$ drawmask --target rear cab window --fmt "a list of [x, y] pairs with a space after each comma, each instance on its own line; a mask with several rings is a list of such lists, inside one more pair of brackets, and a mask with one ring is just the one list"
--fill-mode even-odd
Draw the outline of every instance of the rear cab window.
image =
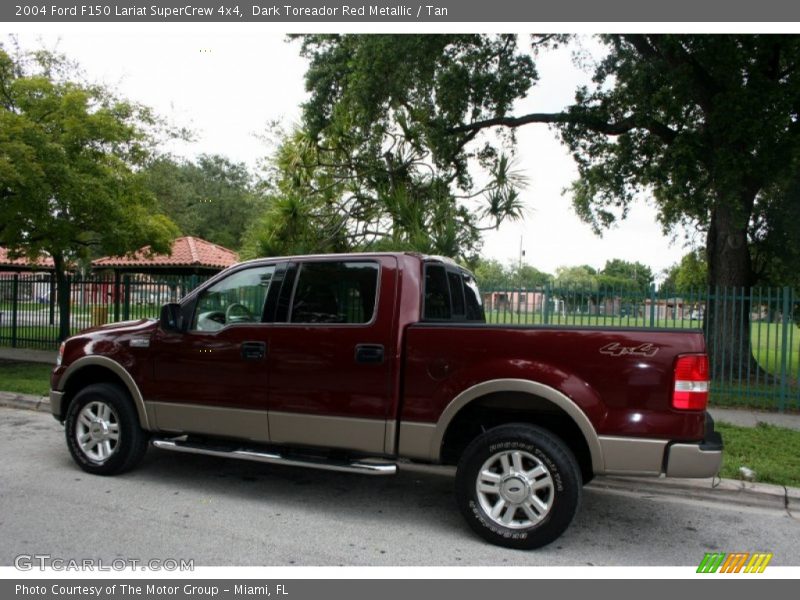
[[479, 290], [473, 275], [458, 266], [435, 262], [426, 262], [424, 268], [423, 313], [423, 321], [432, 322], [485, 322], [485, 316]]

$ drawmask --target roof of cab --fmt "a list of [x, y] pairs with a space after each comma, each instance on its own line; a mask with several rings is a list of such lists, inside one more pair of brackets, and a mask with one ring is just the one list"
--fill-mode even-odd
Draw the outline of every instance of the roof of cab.
[[361, 252], [347, 253], [313, 254], [284, 256], [266, 257], [261, 257], [240, 262], [236, 266], [253, 263], [258, 263], [276, 261], [308, 260], [321, 259], [342, 259], [365, 258], [371, 258], [383, 256], [412, 256], [423, 261], [433, 261], [440, 262], [460, 267], [456, 261], [449, 257], [438, 255], [429, 255], [417, 252], [407, 251], [403, 252]]

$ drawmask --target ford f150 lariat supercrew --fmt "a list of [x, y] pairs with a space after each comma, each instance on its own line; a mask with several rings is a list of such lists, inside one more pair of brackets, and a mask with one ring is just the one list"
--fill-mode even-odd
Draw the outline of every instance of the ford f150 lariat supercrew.
[[150, 444], [164, 450], [376, 475], [395, 474], [399, 460], [456, 466], [455, 488], [458, 505], [470, 527], [487, 540], [513, 548], [535, 548], [551, 542], [566, 529], [578, 508], [583, 484], [598, 474], [705, 477], [718, 473], [723, 443], [705, 410], [708, 396], [708, 360], [700, 331], [656, 329], [486, 325], [481, 297], [472, 274], [447, 259], [408, 253], [377, 253], [260, 259], [231, 266], [176, 303], [164, 305], [160, 319], [115, 323], [82, 332], [64, 342], [51, 382], [51, 412], [65, 425], [67, 446], [77, 464], [90, 473], [109, 476], [134, 467]]

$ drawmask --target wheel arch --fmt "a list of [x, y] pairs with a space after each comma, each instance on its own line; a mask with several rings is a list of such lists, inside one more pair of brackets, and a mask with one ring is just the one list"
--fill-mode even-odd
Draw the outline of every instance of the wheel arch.
[[77, 360], [69, 366], [59, 381], [59, 390], [64, 393], [61, 411], [61, 420], [66, 415], [70, 403], [78, 392], [89, 384], [103, 382], [114, 383], [126, 390], [132, 400], [138, 416], [140, 425], [145, 430], [151, 429], [143, 397], [136, 383], [130, 374], [122, 365], [110, 358], [101, 356], [87, 356]]
[[598, 435], [587, 415], [572, 399], [554, 388], [538, 382], [520, 379], [499, 379], [480, 383], [467, 389], [454, 398], [444, 410], [432, 433], [430, 443], [431, 457], [436, 463], [448, 458], [454, 442], [457, 448], [459, 425], [483, 412], [491, 417], [494, 411], [497, 424], [528, 418], [532, 423], [541, 425], [564, 437], [578, 459], [585, 477], [604, 472], [604, 462], [602, 449]]

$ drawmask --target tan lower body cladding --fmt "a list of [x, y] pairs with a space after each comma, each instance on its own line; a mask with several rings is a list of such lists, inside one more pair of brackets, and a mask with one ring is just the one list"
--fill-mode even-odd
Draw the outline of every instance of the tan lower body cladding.
[[147, 408], [158, 431], [210, 435], [220, 437], [244, 439], [257, 442], [316, 447], [348, 449], [369, 454], [383, 455], [387, 453], [385, 446], [387, 430], [394, 431], [394, 424], [383, 420], [310, 415], [299, 413], [271, 412], [256, 410], [237, 409], [178, 403], [148, 402]]
[[[393, 421], [312, 415], [307, 414], [236, 409], [185, 404], [153, 402], [147, 404], [148, 413], [160, 432], [191, 433], [250, 440], [254, 442], [350, 450], [366, 454], [393, 455], [397, 436], [398, 456], [427, 462], [438, 462], [440, 458], [439, 437], [436, 423], [401, 422], [398, 429]], [[663, 471], [665, 452], [668, 442], [664, 440], [599, 436], [603, 468], [594, 472], [600, 474], [658, 475]]]
[[[659, 475], [663, 469], [665, 449], [668, 443], [666, 440], [597, 436], [601, 452], [602, 468], [598, 469], [595, 464], [595, 474]], [[399, 437], [399, 456], [434, 462], [439, 460], [440, 449], [438, 445], [440, 438], [437, 434], [437, 425], [431, 423], [401, 422]]]
[[147, 407], [158, 430], [166, 432], [202, 434], [223, 437], [244, 439], [265, 443], [270, 441], [268, 415], [266, 411], [247, 410], [188, 404], [157, 402], [147, 402]]

